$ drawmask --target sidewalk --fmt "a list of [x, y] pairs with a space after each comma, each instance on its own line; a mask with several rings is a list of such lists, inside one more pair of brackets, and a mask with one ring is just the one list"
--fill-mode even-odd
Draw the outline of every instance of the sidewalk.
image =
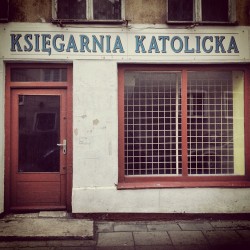
[[[57, 238], [50, 237], [46, 237], [46, 232], [52, 232], [50, 225], [50, 231], [43, 228], [44, 232], [43, 238], [22, 237], [16, 238], [3, 238], [0, 237], [0, 250], [12, 250], [17, 249], [28, 250], [67, 250], [65, 249], [74, 250], [161, 250], [176, 250], [223, 249], [250, 249], [250, 221], [244, 220], [240, 221], [216, 220], [188, 220], [183, 221], [129, 221], [125, 222], [111, 221], [95, 221], [93, 238], [89, 237], [76, 238], [74, 234], [70, 235], [71, 227], [61, 231], [69, 234], [59, 237], [59, 232], [57, 232]], [[15, 223], [19, 226], [19, 230], [23, 227], [23, 231], [28, 230], [24, 226], [24, 221], [31, 221], [33, 218], [15, 218], [11, 227], [15, 234]], [[5, 230], [4, 225], [8, 224], [13, 218], [4, 218], [0, 220], [0, 236]], [[85, 225], [91, 225], [89, 220], [87, 224], [80, 222], [81, 231], [86, 233]], [[76, 219], [69, 218], [69, 221], [64, 223], [70, 223]], [[37, 236], [30, 232], [31, 236]], [[50, 218], [43, 218], [44, 221]], [[37, 220], [34, 216], [33, 220]]]

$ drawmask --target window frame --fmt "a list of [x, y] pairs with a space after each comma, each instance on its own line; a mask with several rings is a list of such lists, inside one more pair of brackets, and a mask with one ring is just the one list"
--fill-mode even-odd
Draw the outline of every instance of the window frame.
[[228, 21], [203, 21], [202, 18], [202, 0], [193, 0], [193, 20], [191, 21], [186, 21], [172, 20], [168, 20], [168, 11], [169, 13], [168, 6], [168, 0], [166, 2], [166, 22], [169, 24], [212, 24], [216, 24], [231, 25], [236, 24], [236, 0], [228, 0]]
[[93, 24], [97, 23], [117, 24], [121, 24], [125, 22], [125, 0], [121, 0], [121, 19], [108, 20], [94, 19], [94, 15], [93, 0], [86, 0], [86, 19], [70, 19], [64, 18], [66, 19], [61, 19], [57, 18], [57, 4], [59, 0], [52, 0], [52, 23], [66, 23], [64, 24], [71, 23], [86, 23], [90, 24], [93, 23]]
[[[189, 66], [185, 65], [181, 66], [169, 65], [142, 65], [120, 64], [118, 67], [118, 182], [117, 189], [133, 189], [177, 187], [250, 187], [250, 154], [246, 154], [250, 149], [250, 87], [250, 68], [246, 66], [226, 65], [217, 65], [215, 66], [209, 65]], [[220, 71], [235, 71], [239, 70], [244, 72], [244, 123], [245, 129], [244, 133], [245, 143], [244, 147], [245, 149], [245, 175], [226, 175], [200, 176], [188, 175], [188, 160], [187, 137], [187, 115], [184, 118], [185, 122], [182, 122], [182, 138], [186, 138], [182, 143], [182, 156], [183, 154], [182, 163], [182, 176], [126, 176], [125, 173], [124, 154], [125, 150], [124, 145], [125, 145], [124, 134], [124, 101], [125, 71], [155, 71], [159, 72], [176, 71], [181, 71], [181, 82], [187, 82], [187, 72], [196, 70], [197, 71]], [[182, 103], [182, 110], [183, 114], [187, 114], [188, 110], [187, 109], [187, 98], [182, 98], [181, 105]], [[187, 88], [183, 88], [182, 93], [187, 96]]]

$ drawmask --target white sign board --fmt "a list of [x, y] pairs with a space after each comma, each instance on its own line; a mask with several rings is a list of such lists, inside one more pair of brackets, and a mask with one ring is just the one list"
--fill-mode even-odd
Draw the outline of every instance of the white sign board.
[[153, 28], [137, 27], [130, 28], [126, 27], [118, 28], [100, 28], [95, 27], [91, 28], [71, 28], [67, 27], [63, 28], [58, 27], [51, 24], [28, 24], [12, 23], [3, 25], [0, 30], [1, 40], [1, 51], [0, 57], [4, 59], [29, 59], [40, 60], [61, 59], [65, 60], [70, 59], [111, 59], [119, 61], [129, 61], [190, 62], [205, 62], [209, 61], [218, 62], [245, 62], [249, 60], [249, 50], [248, 29], [241, 27], [230, 27], [209, 29], [205, 28], [183, 29], [168, 29], [163, 26]]

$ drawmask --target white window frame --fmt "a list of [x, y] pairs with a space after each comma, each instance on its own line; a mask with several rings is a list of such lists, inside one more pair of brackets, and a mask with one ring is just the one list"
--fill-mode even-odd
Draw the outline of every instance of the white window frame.
[[[90, 22], [88, 21], [95, 22], [114, 22], [124, 21], [125, 19], [125, 0], [121, 0], [121, 19], [117, 19], [111, 20], [107, 19], [107, 20], [94, 19], [94, 15], [93, 0], [86, 0], [86, 19], [75, 19], [75, 21]], [[55, 20], [59, 20], [57, 17], [58, 1], [60, 0], [52, 0], [52, 19]], [[65, 20], [71, 21], [66, 18], [61, 20]]]
[[168, 0], [166, 2], [166, 11], [167, 15], [166, 18], [166, 22], [171, 24], [172, 23], [201, 23], [208, 24], [212, 23], [225, 24], [231, 24], [236, 22], [236, 0], [228, 0], [228, 15], [229, 19], [227, 22], [221, 21], [203, 21], [202, 18], [202, 0], [193, 0], [193, 6], [194, 4], [193, 13], [193, 20], [191, 21], [168, 20]]

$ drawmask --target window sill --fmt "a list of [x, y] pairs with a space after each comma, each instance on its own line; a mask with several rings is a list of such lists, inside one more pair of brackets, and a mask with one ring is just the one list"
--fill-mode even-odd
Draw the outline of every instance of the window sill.
[[137, 189], [152, 189], [173, 188], [206, 188], [204, 187], [211, 188], [219, 188], [217, 187], [224, 188], [250, 188], [250, 181], [197, 181], [152, 181], [134, 182], [130, 181], [132, 182], [122, 182], [118, 183], [117, 188], [118, 190]]
[[219, 22], [205, 21], [196, 22], [194, 21], [167, 21], [165, 22], [169, 25], [186, 25], [195, 26], [193, 27], [198, 26], [202, 26], [204, 25], [209, 26], [207, 25], [214, 26], [219, 26], [217, 25], [226, 26], [234, 26], [238, 25], [238, 22], [234, 21], [236, 22], [221, 22], [217, 21]]
[[52, 24], [57, 24], [61, 25], [68, 24], [103, 24], [116, 25], [120, 25], [125, 24], [128, 22], [125, 20], [95, 20], [77, 19], [52, 19]]

